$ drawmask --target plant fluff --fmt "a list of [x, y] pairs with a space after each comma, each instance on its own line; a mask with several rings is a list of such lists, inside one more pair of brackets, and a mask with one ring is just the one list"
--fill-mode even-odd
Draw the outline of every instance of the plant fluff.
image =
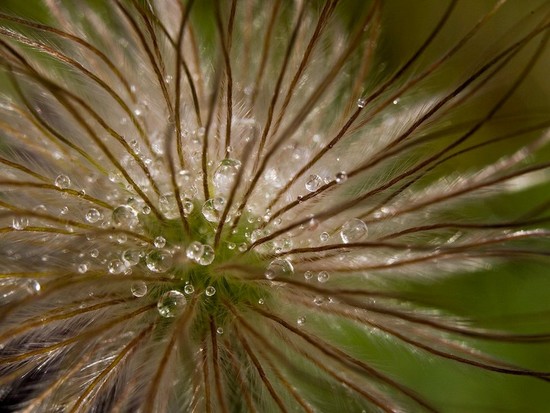
[[[0, 5], [0, 258], [0, 403], [7, 412], [391, 412], [484, 411], [506, 406], [506, 399], [477, 399], [460, 392], [470, 378], [480, 385], [528, 387], [542, 395], [550, 378], [550, 362], [535, 363], [524, 356], [550, 340], [550, 334], [531, 307], [498, 314], [469, 313], [465, 303], [482, 302], [499, 286], [498, 274], [511, 265], [536, 267], [548, 254], [548, 199], [541, 195], [548, 178], [549, 111], [520, 103], [546, 56], [550, 10], [545, 2], [515, 7], [513, 20], [507, 2], [478, 5], [471, 14], [462, 1], [437, 2], [399, 55], [391, 53], [392, 2], [234, 0], [230, 1], [122, 0], [100, 2], [43, 0], [39, 5], [46, 11], [38, 21]], [[514, 286], [530, 277], [527, 270]]]

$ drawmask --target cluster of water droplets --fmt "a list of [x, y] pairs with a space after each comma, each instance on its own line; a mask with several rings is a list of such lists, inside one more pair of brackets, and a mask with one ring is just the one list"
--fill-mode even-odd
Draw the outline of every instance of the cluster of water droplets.
[[202, 244], [198, 241], [194, 241], [189, 244], [186, 250], [186, 254], [187, 258], [203, 266], [209, 265], [214, 261], [215, 257], [215, 252], [213, 248], [209, 245]]

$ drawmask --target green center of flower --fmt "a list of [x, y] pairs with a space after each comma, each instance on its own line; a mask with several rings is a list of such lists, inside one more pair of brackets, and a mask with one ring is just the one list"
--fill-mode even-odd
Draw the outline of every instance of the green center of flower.
[[269, 295], [268, 286], [250, 281], [265, 277], [266, 265], [256, 254], [247, 252], [248, 242], [252, 225], [249, 221], [258, 222], [246, 217], [234, 228], [225, 232], [215, 247], [215, 235], [218, 224], [209, 219], [208, 205], [215, 200], [209, 200], [202, 204], [196, 203], [186, 217], [186, 224], [180, 219], [172, 219], [161, 221], [152, 215], [139, 214], [139, 222], [147, 235], [153, 239], [153, 246], [137, 258], [132, 256], [132, 252], [127, 251], [122, 255], [126, 265], [131, 264], [133, 258], [137, 272], [144, 271], [149, 275], [156, 276], [159, 282], [149, 283], [144, 279], [133, 284], [132, 291], [135, 297], [146, 295], [157, 301], [159, 314], [166, 318], [178, 317], [193, 302], [194, 333], [199, 339], [212, 322], [217, 326], [220, 335], [229, 318], [229, 307], [237, 308], [262, 303]]

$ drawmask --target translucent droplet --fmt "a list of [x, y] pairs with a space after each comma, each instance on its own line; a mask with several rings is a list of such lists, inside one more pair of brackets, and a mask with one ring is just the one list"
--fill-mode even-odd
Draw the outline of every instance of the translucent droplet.
[[90, 256], [93, 258], [97, 258], [99, 255], [99, 251], [96, 249], [92, 249], [90, 252]]
[[343, 171], [340, 171], [335, 175], [335, 179], [336, 183], [340, 184], [346, 181], [347, 179], [347, 173]]
[[127, 240], [127, 235], [125, 234], [118, 234], [116, 238], [117, 242], [120, 244], [124, 244]]
[[108, 264], [108, 269], [109, 273], [114, 274], [119, 274], [123, 272], [124, 272], [125, 268], [126, 268], [124, 264], [121, 260], [117, 259], [113, 259], [115, 260], [111, 260]]
[[204, 250], [204, 245], [197, 241], [195, 241], [190, 244], [189, 245], [186, 250], [186, 256], [190, 259], [196, 261], [198, 261], [202, 255]]
[[258, 304], [263, 305], [265, 302], [266, 301], [262, 298], [261, 297], [258, 301]]
[[324, 298], [320, 296], [316, 296], [313, 301], [314, 304], [320, 306], [318, 305], [322, 305], [324, 302]]
[[186, 284], [184, 287], [184, 292], [189, 295], [194, 293], [194, 286], [191, 284]]
[[360, 108], [364, 108], [366, 104], [366, 99], [360, 98], [362, 99], [358, 99], [357, 104], [358, 107]]
[[218, 335], [222, 335], [224, 333], [224, 329], [222, 327], [218, 327], [216, 330], [216, 331]]
[[165, 238], [161, 236], [157, 236], [154, 240], [153, 243], [156, 248], [163, 248], [166, 244], [166, 240]]
[[147, 205], [146, 205], [142, 207], [142, 213], [145, 215], [149, 215], [151, 212], [151, 208]]
[[213, 180], [214, 185], [220, 193], [228, 193], [231, 189], [235, 178], [241, 166], [241, 162], [234, 159], [226, 158], [221, 161], [217, 167], [214, 173]]
[[314, 192], [318, 190], [321, 186], [323, 182], [321, 177], [318, 175], [310, 175], [307, 180], [305, 184], [306, 189], [310, 192]]
[[304, 273], [304, 277], [306, 280], [310, 280], [313, 276], [313, 272], [311, 271], [305, 271]]
[[69, 187], [71, 183], [70, 179], [67, 175], [61, 174], [57, 176], [55, 180], [55, 186], [61, 189], [65, 189]]
[[138, 282], [134, 282], [131, 286], [131, 292], [133, 296], [139, 298], [145, 296], [148, 290], [147, 285], [142, 281], [136, 281]]
[[198, 260], [199, 264], [204, 266], [209, 265], [213, 262], [215, 258], [215, 254], [214, 250], [211, 246], [205, 245], [204, 246], [202, 254]]
[[166, 292], [162, 295], [157, 303], [157, 307], [159, 314], [163, 317], [168, 318], [172, 318], [181, 313], [187, 301], [184, 295], [180, 292], [176, 290], [173, 290]]
[[210, 199], [206, 201], [203, 205], [202, 209], [202, 213], [206, 220], [216, 223], [220, 220], [225, 203], [224, 199], [219, 197], [219, 198]]
[[112, 213], [112, 220], [115, 225], [121, 227], [125, 227], [132, 228], [137, 225], [139, 221], [137, 216], [137, 212], [134, 209], [127, 205], [122, 205], [115, 208]]
[[323, 283], [327, 282], [329, 278], [329, 273], [326, 271], [322, 271], [318, 273], [317, 278], [318, 282]]
[[294, 273], [294, 269], [292, 265], [288, 259], [274, 259], [268, 266], [265, 272], [265, 277], [271, 280], [277, 278], [277, 277], [288, 276], [292, 275]]
[[140, 260], [141, 254], [139, 250], [125, 250], [122, 255], [123, 260], [127, 266], [134, 266], [138, 264]]
[[172, 267], [173, 260], [172, 258], [172, 254], [167, 251], [160, 250], [156, 250], [149, 253], [146, 258], [146, 264], [149, 269], [150, 270], [157, 273], [161, 273], [165, 272]]
[[320, 234], [320, 241], [322, 242], [326, 242], [329, 238], [329, 234], [326, 232], [324, 232]]
[[95, 208], [90, 208], [87, 212], [85, 217], [88, 222], [93, 223], [97, 222], [101, 218], [101, 214], [100, 211]]
[[304, 325], [306, 321], [306, 317], [304, 316], [302, 316], [298, 318], [297, 321], [298, 326], [300, 326]]
[[194, 208], [194, 205], [190, 198], [183, 198], [182, 200], [182, 204], [185, 217], [191, 214]]
[[230, 250], [234, 250], [236, 248], [236, 244], [231, 242], [228, 242], [227, 244], [227, 248]]
[[175, 219], [179, 217], [179, 211], [175, 195], [171, 194], [165, 194], [159, 198], [159, 209], [164, 215], [167, 219]]
[[27, 217], [14, 217], [12, 220], [12, 228], [16, 230], [23, 230], [28, 226], [29, 222]]
[[348, 243], [357, 241], [363, 237], [368, 233], [367, 225], [361, 220], [357, 218], [353, 218], [345, 223], [342, 227], [340, 233], [341, 238], [344, 243]]
[[215, 287], [211, 286], [208, 286], [205, 290], [205, 294], [210, 297], [214, 295], [216, 292], [216, 291]]
[[31, 279], [26, 281], [24, 285], [27, 292], [32, 295], [37, 294], [41, 291], [41, 284], [36, 280]]
[[248, 247], [246, 243], [243, 243], [239, 244], [238, 250], [241, 252], [245, 252], [246, 251]]
[[85, 263], [79, 264], [77, 269], [79, 273], [83, 274], [87, 272], [88, 270], [88, 265]]

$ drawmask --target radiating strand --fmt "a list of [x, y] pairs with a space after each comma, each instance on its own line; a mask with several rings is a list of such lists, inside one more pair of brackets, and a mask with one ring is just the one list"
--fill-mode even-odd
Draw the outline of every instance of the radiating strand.
[[302, 107], [298, 110], [296, 115], [284, 130], [278, 134], [278, 137], [270, 148], [269, 154], [261, 161], [258, 169], [254, 175], [237, 210], [237, 217], [232, 226], [232, 229], [236, 227], [240, 219], [240, 214], [246, 205], [252, 193], [263, 174], [268, 163], [271, 158], [284, 143], [293, 136], [299, 126], [310, 113], [312, 108], [332, 83], [332, 82], [341, 71], [342, 68], [351, 54], [359, 45], [363, 37], [364, 33], [363, 29], [371, 23], [378, 1], [374, 2], [369, 11], [351, 38], [346, 48], [341, 54], [335, 63], [331, 66], [329, 71], [322, 79]]
[[[378, 97], [389, 87], [395, 83], [420, 57], [431, 43], [437, 36], [444, 26], [456, 4], [456, 0], [453, 0], [449, 5], [438, 23], [434, 29], [423, 43], [409, 59], [392, 77], [381, 85], [369, 96], [365, 100], [351, 115], [332, 140], [318, 152], [296, 173], [292, 177], [278, 192], [269, 204], [268, 209], [272, 209], [284, 193], [305, 173], [309, 170], [345, 136], [347, 131], [352, 127], [356, 120], [366, 107]], [[451, 49], [451, 53], [448, 53], [435, 64], [431, 66], [427, 69], [413, 81], [409, 82], [396, 93], [386, 100], [370, 115], [369, 119], [384, 109], [389, 103], [394, 101], [397, 97], [415, 85], [434, 71], [444, 62], [460, 49], [463, 43], [459, 43], [460, 47]]]
[[242, 345], [243, 348], [252, 362], [258, 373], [262, 382], [279, 408], [282, 413], [287, 413], [288, 411], [283, 402], [275, 390], [259, 360], [246, 339], [235, 326], [234, 329], [238, 339]]
[[[281, 318], [255, 306], [253, 310], [268, 319], [278, 324], [287, 330], [298, 336], [313, 347], [325, 355], [345, 366], [357, 368], [405, 395], [429, 411], [434, 413], [437, 411], [426, 402], [406, 387], [374, 369], [365, 363], [347, 354], [319, 338], [294, 327]], [[360, 393], [365, 396], [372, 402], [383, 408], [385, 407], [380, 398], [370, 393]], [[340, 376], [333, 376], [343, 383], [350, 384]], [[309, 360], [315, 360], [310, 356]], [[295, 350], [299, 349], [294, 345]], [[308, 354], [305, 351], [302, 355]], [[392, 412], [395, 410], [385, 410]]]
[[[399, 146], [395, 149], [396, 142], [402, 142], [407, 138], [422, 125], [437, 113], [447, 102], [451, 102], [455, 98], [471, 84], [500, 61], [519, 52], [532, 38], [539, 34], [544, 30], [548, 28], [548, 24], [537, 28], [520, 40], [499, 54], [470, 76], [450, 93], [440, 100], [425, 114], [421, 117], [405, 132], [388, 144], [369, 159], [358, 167], [347, 173], [348, 178], [355, 176], [400, 153], [404, 153], [407, 149], [418, 144], [414, 142], [408, 145]], [[443, 150], [443, 153], [437, 153], [433, 155], [434, 159], [430, 158], [424, 162], [428, 164], [437, 159], [447, 152], [466, 140], [491, 119], [507, 98], [506, 98], [493, 107], [497, 109], [491, 112], [483, 118], [476, 124], [463, 136]], [[315, 191], [302, 197], [299, 201], [293, 201], [282, 207], [271, 215], [270, 220], [273, 220], [300, 204], [305, 202], [336, 186], [336, 180], [332, 180]], [[386, 100], [384, 104], [388, 104], [401, 94], [399, 93]], [[381, 111], [384, 107], [380, 107], [375, 111]], [[439, 66], [437, 61], [435, 67]], [[410, 173], [407, 171], [405, 177]], [[462, 47], [462, 42], [458, 44]], [[430, 73], [425, 72], [426, 76]]]
[[60, 51], [52, 48], [42, 43], [30, 39], [19, 33], [16, 33], [4, 28], [0, 27], [0, 34], [12, 39], [20, 43], [41, 51], [49, 55], [55, 59], [68, 65], [80, 72], [85, 76], [97, 84], [113, 98], [121, 108], [129, 117], [134, 126], [135, 126], [144, 142], [148, 143], [148, 138], [145, 132], [135, 116], [121, 96], [116, 93], [108, 84], [78, 62], [64, 54]]
[[210, 316], [210, 323], [209, 321], [211, 343], [212, 347], [212, 363], [214, 372], [214, 376], [216, 395], [219, 403], [220, 409], [222, 413], [229, 413], [225, 395], [224, 394], [221, 374], [220, 369], [221, 360], [219, 354], [217, 336], [216, 325], [214, 320], [212, 316]]
[[50, 33], [78, 44], [93, 53], [103, 61], [115, 75], [122, 84], [133, 101], [135, 101], [135, 94], [133, 93], [127, 80], [122, 73], [108, 56], [89, 42], [82, 38], [69, 33], [57, 28], [20, 18], [1, 13], [0, 14], [0, 19], [9, 21], [38, 30]]
[[389, 205], [391, 200], [397, 197], [410, 187], [420, 180], [424, 176], [437, 167], [454, 158], [487, 146], [491, 145], [513, 138], [542, 129], [546, 128], [550, 126], [550, 120], [533, 126], [521, 129], [504, 135], [489, 139], [485, 141], [460, 150], [449, 155], [436, 162], [420, 174], [410, 180], [360, 216], [361, 219], [367, 219], [370, 215], [384, 206]]
[[6, 364], [24, 360], [37, 355], [46, 354], [54, 350], [65, 347], [86, 339], [94, 337], [101, 333], [104, 333], [116, 325], [129, 320], [157, 306], [153, 303], [127, 314], [114, 318], [107, 322], [87, 329], [85, 331], [70, 338], [51, 345], [46, 346], [41, 348], [10, 356], [6, 356], [0, 359], [0, 364]]
[[113, 361], [104, 369], [93, 380], [80, 395], [71, 408], [70, 413], [75, 413], [79, 411], [81, 406], [88, 398], [94, 390], [99, 389], [104, 386], [108, 380], [111, 373], [114, 370], [128, 357], [133, 353], [135, 353], [136, 348], [140, 342], [146, 338], [150, 334], [153, 329], [154, 324], [151, 324], [145, 328], [119, 352]]
[[[286, 49], [285, 53], [273, 92], [267, 113], [267, 117], [263, 126], [259, 146], [256, 154], [252, 171], [254, 173], [256, 172], [262, 155], [264, 151], [265, 146], [272, 122], [276, 105], [278, 101], [282, 88], [282, 82], [289, 66], [288, 64], [295, 46], [298, 33], [303, 24], [306, 7], [305, 2], [303, 2], [299, 11], [297, 20], [295, 24]], [[274, 4], [280, 4], [278, 2]]]
[[71, 310], [66, 312], [58, 311], [62, 308], [56, 308], [56, 314], [48, 315], [43, 314], [38, 317], [23, 321], [17, 326], [0, 333], [0, 341], [2, 341], [30, 331], [31, 330], [36, 327], [44, 327], [51, 323], [76, 317], [87, 313], [96, 311], [104, 308], [118, 305], [130, 301], [130, 298], [116, 298], [101, 302], [101, 301], [88, 306], [80, 307], [75, 310]]
[[[358, 197], [329, 209], [316, 216], [317, 220], [322, 221], [349, 209], [375, 194], [382, 192], [408, 176], [437, 160], [445, 154], [468, 139], [485, 123], [485, 119], [490, 119], [509, 97], [511, 93], [507, 93], [480, 122], [459, 138], [415, 166], [380, 186]], [[550, 24], [546, 24], [533, 31], [497, 56], [479, 70], [450, 94], [419, 120], [415, 124], [415, 129], [432, 116], [447, 101], [457, 94], [476, 78], [509, 53], [515, 51], [523, 46], [535, 36], [548, 28]], [[257, 241], [250, 246], [249, 250], [309, 221], [312, 217], [305, 217]], [[374, 166], [391, 155], [380, 151], [379, 155], [348, 173], [348, 179]], [[299, 202], [304, 202], [335, 186], [337, 181], [333, 180], [317, 190], [303, 197]], [[298, 205], [299, 201], [293, 201], [273, 214], [271, 220]], [[519, 77], [510, 90], [515, 90], [524, 77]], [[410, 132], [406, 132], [402, 137], [407, 136]]]
[[167, 365], [178, 340], [183, 334], [182, 333], [194, 311], [195, 299], [193, 299], [185, 310], [184, 314], [174, 323], [173, 330], [161, 358], [155, 371], [154, 377], [152, 378], [150, 387], [145, 397], [143, 408], [145, 413], [151, 413], [155, 411], [155, 401], [158, 396], [158, 391], [162, 381]]
[[[255, 107], [256, 101], [265, 72], [266, 66], [271, 49], [271, 42], [273, 39], [272, 35], [275, 25], [281, 4], [282, 4], [281, 0], [273, 0], [272, 8], [269, 14], [269, 20], [266, 26], [265, 33], [260, 56], [260, 61], [253, 84], [254, 85], [250, 102], [250, 107]], [[284, 63], [282, 67], [285, 67]]]
[[[228, 42], [227, 35], [224, 31], [219, 2], [215, 2], [214, 11], [217, 30], [220, 40], [222, 56], [224, 62], [224, 66], [226, 78], [226, 106], [227, 114], [226, 112], [225, 141], [225, 158], [229, 157], [231, 142], [231, 125], [233, 118], [233, 79], [232, 68], [229, 54], [230, 50]], [[236, 4], [236, 0], [232, 0], [232, 13], [234, 16], [234, 8]], [[228, 26], [228, 30], [232, 30], [232, 25]]]
[[135, 161], [146, 176], [155, 192], [159, 195], [158, 185], [153, 178], [150, 171], [143, 161], [123, 137], [110, 126], [107, 123], [102, 116], [92, 109], [92, 107], [81, 98], [67, 89], [43, 76], [27, 62], [25, 58], [12, 48], [11, 52], [15, 54], [18, 59], [29, 71], [28, 76], [36, 81], [50, 91], [67, 110], [72, 111], [63, 102], [65, 101], [59, 98], [58, 93], [68, 97], [72, 100], [76, 102], [89, 113], [96, 122], [115, 139], [118, 143], [122, 145], [127, 153], [132, 156], [133, 160]]

